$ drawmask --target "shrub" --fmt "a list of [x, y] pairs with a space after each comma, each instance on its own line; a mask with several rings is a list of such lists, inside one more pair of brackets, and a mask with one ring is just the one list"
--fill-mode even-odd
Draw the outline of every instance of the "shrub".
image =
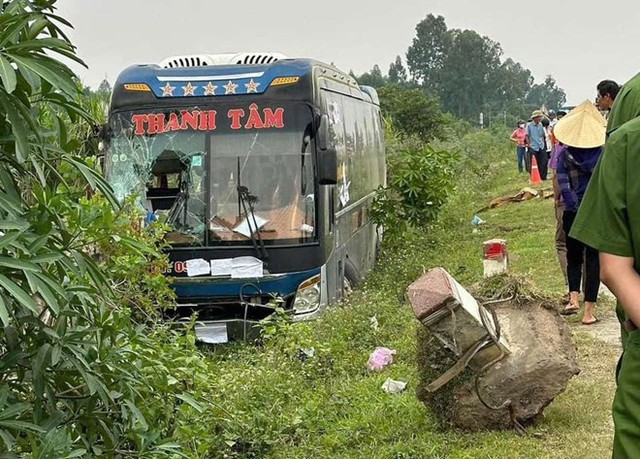
[[385, 228], [385, 234], [393, 239], [411, 227], [421, 227], [435, 220], [440, 210], [453, 190], [458, 154], [447, 151], [436, 149], [431, 146], [422, 144], [417, 138], [400, 139], [391, 127], [387, 127], [387, 186], [379, 188], [373, 204], [372, 211], [372, 219]]

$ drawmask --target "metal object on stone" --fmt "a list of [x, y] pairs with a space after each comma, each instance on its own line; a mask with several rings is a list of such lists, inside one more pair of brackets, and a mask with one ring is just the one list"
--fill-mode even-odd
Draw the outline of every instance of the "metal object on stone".
[[425, 327], [418, 329], [418, 360], [419, 382], [417, 390], [418, 398], [428, 406], [444, 426], [473, 430], [518, 428], [539, 418], [550, 403], [565, 390], [570, 379], [579, 373], [576, 348], [569, 329], [557, 310], [538, 300], [518, 299], [513, 297], [493, 303], [491, 311], [481, 305], [443, 269], [437, 268], [430, 271], [409, 287], [408, 296], [416, 316]]
[[506, 273], [508, 271], [509, 263], [509, 259], [507, 246], [507, 242], [502, 239], [493, 239], [483, 243], [483, 258], [484, 276], [485, 278]]
[[[460, 359], [460, 364], [448, 376], [454, 377], [462, 371], [467, 364], [478, 369], [510, 352], [507, 341], [499, 335], [498, 326], [491, 312], [479, 304], [444, 268], [435, 268], [410, 285], [407, 291], [408, 297], [417, 318], [424, 325], [450, 350]], [[439, 389], [441, 383], [449, 382], [446, 380], [432, 386], [433, 390]]]

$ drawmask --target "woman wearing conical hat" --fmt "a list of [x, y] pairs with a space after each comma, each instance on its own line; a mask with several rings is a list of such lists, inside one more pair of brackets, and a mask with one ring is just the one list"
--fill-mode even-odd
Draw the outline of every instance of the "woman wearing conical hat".
[[[602, 151], [606, 136], [606, 121], [590, 101], [585, 101], [557, 123], [554, 129], [554, 135], [566, 148], [560, 153], [557, 166], [557, 176], [564, 203], [563, 224], [565, 234], [569, 235], [572, 226], [592, 175]], [[570, 302], [562, 312], [566, 314], [576, 313], [580, 310], [579, 299], [584, 261], [585, 266], [584, 301], [585, 309], [582, 323], [586, 325], [594, 324], [597, 320], [594, 314], [600, 284], [599, 269], [599, 254], [597, 250], [567, 235], [567, 268]]]

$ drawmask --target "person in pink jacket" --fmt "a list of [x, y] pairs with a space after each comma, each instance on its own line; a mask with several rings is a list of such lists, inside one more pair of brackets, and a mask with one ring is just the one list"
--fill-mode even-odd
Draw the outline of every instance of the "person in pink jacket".
[[528, 173], [530, 167], [527, 167], [525, 159], [526, 148], [525, 144], [526, 140], [526, 131], [525, 126], [526, 126], [524, 121], [519, 121], [518, 126], [511, 135], [510, 140], [516, 143], [516, 155], [517, 159], [518, 169], [520, 173], [524, 172], [525, 167]]

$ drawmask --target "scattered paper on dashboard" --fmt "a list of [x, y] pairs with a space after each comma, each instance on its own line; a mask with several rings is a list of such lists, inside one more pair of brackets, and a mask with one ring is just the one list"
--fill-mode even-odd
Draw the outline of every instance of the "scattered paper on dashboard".
[[238, 233], [243, 235], [248, 238], [252, 238], [251, 237], [252, 232], [256, 232], [256, 229], [260, 229], [268, 223], [268, 220], [262, 218], [254, 215], [255, 219], [250, 216], [250, 226], [246, 218], [237, 226], [233, 230]]

